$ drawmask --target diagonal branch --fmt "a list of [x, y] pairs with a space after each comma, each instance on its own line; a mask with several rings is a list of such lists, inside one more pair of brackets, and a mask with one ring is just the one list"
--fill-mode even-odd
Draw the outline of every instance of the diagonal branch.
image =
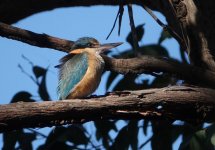
[[101, 119], [160, 119], [181, 120], [196, 123], [204, 121], [210, 122], [215, 120], [214, 116], [215, 112], [215, 103], [214, 99], [215, 95], [215, 90], [195, 87], [175, 86], [157, 89], [152, 89], [137, 91], [133, 91], [115, 92], [105, 96], [106, 97], [91, 98], [90, 100], [82, 99], [64, 100], [60, 101], [32, 102], [21, 102], [4, 105], [0, 105], [0, 132], [28, 127], [41, 127], [57, 125], [70, 124], [76, 122], [82, 122], [81, 120], [87, 121]]
[[0, 22], [0, 36], [15, 40], [17, 40], [28, 44], [33, 45], [38, 47], [47, 48], [57, 49], [63, 51], [69, 51], [74, 42], [72, 41], [65, 40], [47, 35], [48, 34], [40, 34], [36, 33], [26, 30], [11, 26], [8, 25]]
[[143, 7], [149, 14], [162, 28], [170, 33], [170, 35], [171, 35], [179, 42], [182, 47], [182, 48], [186, 50], [188, 48], [186, 42], [169, 26], [164, 24], [161, 20], [159, 20], [150, 8], [145, 5], [143, 5]]
[[[176, 75], [181, 78], [195, 83], [207, 85], [214, 88], [215, 86], [215, 74], [214, 72], [197, 67], [186, 64], [180, 63], [174, 60], [165, 58], [149, 56], [141, 56], [140, 58], [122, 59], [118, 59], [110, 58], [104, 55], [103, 57], [106, 63], [106, 69], [115, 72], [124, 74], [129, 73], [133, 73], [138, 74], [150, 72], [165, 72], [170, 73]], [[40, 47], [44, 47], [56, 49], [61, 51], [68, 52], [73, 42], [67, 40], [61, 39], [44, 34], [40, 34], [25, 30], [2, 23], [0, 23], [0, 35], [7, 38], [16, 40], [33, 45]]]

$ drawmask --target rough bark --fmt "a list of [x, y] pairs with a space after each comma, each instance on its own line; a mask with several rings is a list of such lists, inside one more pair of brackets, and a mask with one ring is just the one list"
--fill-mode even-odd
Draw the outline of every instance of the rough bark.
[[75, 99], [58, 101], [36, 102], [21, 102], [4, 105], [0, 105], [0, 131], [2, 132], [7, 130], [18, 129], [26, 127], [40, 127], [57, 125], [70, 124], [70, 123], [87, 121], [99, 119], [148, 119], [181, 120], [194, 123], [215, 121], [214, 113], [215, 115], [215, 90], [195, 87], [175, 86], [163, 88], [134, 91], [127, 91], [110, 93], [109, 95], [102, 97], [87, 99]]
[[168, 23], [184, 40], [187, 46], [186, 50], [189, 56], [191, 63], [196, 66], [214, 71], [215, 69], [215, 62], [214, 58], [215, 54], [215, 45], [214, 41], [215, 39], [214, 35], [215, 31], [213, 27], [215, 22], [213, 20], [214, 16], [214, 12], [215, 2], [210, 0], [203, 1], [185, 0], [162, 0], [161, 5], [159, 5], [159, 11], [163, 13], [166, 18]]
[[50, 36], [46, 34], [40, 34], [36, 33], [26, 30], [21, 29], [16, 27], [10, 26], [6, 24], [0, 22], [0, 36], [7, 37], [7, 38], [16, 40], [32, 45], [43, 48], [50, 48], [57, 49], [59, 50], [68, 52], [71, 48], [74, 42], [72, 41], [62, 39]]
[[190, 52], [189, 51], [190, 57], [190, 58], [196, 66], [201, 66], [202, 68], [206, 68], [214, 71], [215, 69], [215, 63], [214, 59], [215, 53], [214, 49], [215, 49], [214, 37], [215, 33], [214, 26], [214, 20], [209, 18], [214, 18], [214, 12], [215, 2], [207, 0], [203, 2], [199, 1], [184, 1], [184, 5], [186, 6], [187, 12], [186, 20], [182, 23], [187, 33], [187, 36], [189, 44]]

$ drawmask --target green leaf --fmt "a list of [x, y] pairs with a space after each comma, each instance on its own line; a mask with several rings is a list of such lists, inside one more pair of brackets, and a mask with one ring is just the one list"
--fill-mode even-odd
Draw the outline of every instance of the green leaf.
[[167, 49], [160, 45], [154, 44], [149, 44], [151, 45], [147, 45], [140, 47], [139, 51], [140, 51], [142, 55], [159, 56], [165, 57], [169, 57], [169, 55]]
[[[3, 138], [4, 144], [3, 148], [4, 150], [15, 149], [15, 146], [18, 141], [19, 144], [19, 148], [25, 150], [31, 150], [32, 148], [32, 143], [36, 138], [36, 134], [34, 133], [26, 133], [22, 130], [18, 130], [18, 131], [7, 132], [3, 133]], [[16, 93], [13, 97], [11, 101], [11, 103], [13, 103], [21, 101], [29, 102], [33, 102], [36, 100], [31, 99], [32, 95], [29, 92], [23, 91]]]
[[51, 131], [46, 139], [46, 141], [44, 145], [44, 147], [52, 147], [52, 145], [53, 145], [57, 142], [65, 142], [67, 138], [66, 139], [66, 134], [68, 129], [64, 127], [57, 127], [52, 130], [54, 131]]
[[57, 141], [55, 142], [49, 146], [44, 145], [40, 145], [37, 149], [38, 150], [71, 150], [72, 149], [70, 145], [69, 147], [65, 142]]
[[159, 120], [160, 121], [151, 121], [152, 123], [153, 137], [152, 135], [151, 143], [152, 149], [159, 150], [172, 150], [172, 143], [173, 145], [172, 136], [172, 131], [173, 133], [171, 122], [167, 121], [163, 121]]
[[[141, 46], [138, 50], [138, 51], [141, 55], [145, 55], [156, 56], [169, 57], [169, 56], [168, 52], [166, 48], [160, 45], [156, 44], [148, 44], [150, 45]], [[116, 55], [113, 55], [113, 57], [118, 58], [131, 58], [135, 57], [134, 52], [132, 49], [128, 49], [130, 50], [126, 50]]]
[[147, 135], [147, 129], [149, 124], [149, 120], [146, 120], [146, 118], [143, 122], [143, 131], [144, 135]]
[[16, 142], [18, 141], [18, 133], [21, 131], [13, 131], [11, 132], [7, 132], [3, 133], [3, 145], [2, 150], [11, 150], [15, 149]]
[[[86, 135], [85, 132], [86, 132], [84, 128], [80, 125], [72, 125], [68, 127], [57, 127], [51, 132], [50, 133], [47, 138], [45, 144], [41, 147], [45, 149], [48, 147], [53, 147], [58, 144], [64, 145], [66, 148], [67, 146], [66, 142], [70, 142], [73, 143], [74, 146], [81, 145], [87, 145], [89, 141], [89, 139]], [[64, 142], [65, 144], [63, 144]]]
[[196, 132], [189, 138], [185, 141], [182, 142], [179, 149], [182, 150], [214, 150], [215, 147], [214, 146], [212, 143], [211, 138], [213, 137], [215, 129], [214, 130], [214, 126], [212, 126], [206, 129], [203, 129]]
[[[152, 87], [163, 87], [168, 85], [174, 80], [170, 80], [173, 79], [169, 76], [162, 76], [157, 78], [156, 77], [151, 86], [148, 84], [148, 80], [145, 80], [143, 79], [141, 84], [135, 82], [135, 81], [138, 76], [139, 75], [129, 74], [128, 74], [123, 77], [114, 88], [113, 90], [137, 90]], [[165, 57], [169, 57], [168, 51], [162, 46], [160, 45], [154, 44], [150, 44], [152, 45], [148, 45], [140, 47], [139, 52], [143, 55], [161, 56]], [[131, 50], [127, 50], [117, 55], [113, 55], [113, 57], [120, 58], [130, 58], [134, 57], [134, 53], [133, 50], [129, 49]], [[108, 88], [117, 76], [117, 74], [115, 73], [111, 73], [107, 81], [108, 81], [106, 87]]]
[[213, 124], [207, 128], [206, 129], [206, 134], [209, 141], [210, 139], [211, 144], [215, 147], [215, 124]]
[[211, 142], [213, 145], [214, 147], [215, 145], [215, 133], [214, 133], [211, 138]]
[[130, 139], [129, 142], [131, 146], [131, 149], [133, 150], [137, 150], [138, 148], [138, 133], [139, 129], [138, 124], [138, 120], [131, 120], [128, 125], [128, 138]]
[[167, 39], [172, 38], [172, 37], [169, 33], [168, 31], [164, 30], [161, 32], [161, 35], [158, 41], [159, 46], [163, 41]]
[[163, 75], [156, 77], [153, 81], [150, 86], [154, 88], [158, 88], [165, 87], [171, 84], [174, 85], [176, 84], [177, 80], [177, 79], [172, 77], [171, 75], [167, 74], [163, 74]]
[[45, 75], [47, 71], [47, 69], [45, 69], [39, 66], [33, 66], [33, 70], [34, 74], [36, 77], [37, 78], [38, 78]]
[[114, 143], [111, 145], [110, 150], [119, 150], [117, 149], [123, 150], [127, 150], [129, 146], [129, 140], [130, 140], [128, 136], [127, 135], [128, 126], [126, 126], [122, 128], [118, 133], [117, 137], [115, 139]]
[[36, 134], [34, 133], [26, 133], [22, 130], [18, 130], [20, 131], [15, 131], [7, 132], [3, 133], [3, 148], [1, 149], [5, 150], [9, 150], [16, 149], [15, 147], [17, 142], [18, 142], [19, 149], [28, 150], [32, 150], [32, 148], [33, 150], [32, 143], [36, 138]]
[[42, 79], [38, 86], [38, 93], [40, 96], [42, 100], [47, 101], [50, 99], [49, 92], [48, 94], [46, 83], [46, 75], [45, 73], [42, 77]]
[[139, 84], [135, 83], [135, 79], [139, 76], [138, 75], [132, 74], [127, 74], [123, 77], [125, 78], [122, 78], [114, 88], [113, 90], [119, 90], [117, 91], [128, 90], [138, 90], [143, 89], [148, 87], [148, 80], [143, 80], [143, 83]]
[[19, 141], [20, 149], [25, 150], [32, 150], [33, 149], [32, 144], [32, 143], [36, 138], [36, 134], [34, 133], [26, 133], [22, 132], [24, 133], [20, 134], [20, 136], [18, 140]]
[[68, 127], [68, 133], [67, 131], [68, 141], [72, 142], [74, 145], [79, 145], [84, 144], [82, 145], [87, 145], [89, 141], [89, 139], [86, 135], [85, 133], [86, 133], [85, 129], [81, 126], [83, 125], [70, 125], [72, 126]]
[[106, 88], [106, 90], [110, 90], [109, 89], [112, 83], [116, 78], [119, 74], [115, 72], [110, 72], [110, 74], [107, 79]]
[[94, 124], [96, 128], [96, 138], [99, 142], [100, 139], [102, 139], [103, 146], [107, 149], [109, 148], [109, 143], [112, 142], [112, 138], [110, 137], [109, 132], [112, 130], [117, 131], [117, 129], [115, 123], [116, 123], [115, 121], [105, 120], [97, 120], [99, 121], [94, 121]]
[[116, 150], [114, 149], [127, 150], [130, 145], [132, 150], [137, 150], [138, 148], [138, 133], [139, 129], [138, 124], [138, 120], [131, 120], [130, 122], [119, 131], [117, 137], [116, 137], [114, 142], [110, 148], [112, 150], [112, 149]]
[[16, 93], [13, 97], [11, 101], [11, 103], [20, 102], [18, 101], [31, 102], [35, 102], [35, 100], [31, 99], [32, 95], [28, 92], [24, 91], [19, 91], [21, 92]]
[[[136, 28], [137, 38], [138, 42], [141, 41], [142, 37], [143, 39], [144, 32], [144, 28], [143, 28], [145, 24], [140, 24], [142, 25], [138, 25]], [[133, 41], [132, 32], [130, 32], [127, 37], [126, 40], [133, 48]]]

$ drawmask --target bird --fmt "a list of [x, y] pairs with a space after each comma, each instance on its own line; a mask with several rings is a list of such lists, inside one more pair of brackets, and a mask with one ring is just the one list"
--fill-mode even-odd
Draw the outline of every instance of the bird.
[[100, 82], [105, 63], [103, 59], [100, 54], [104, 53], [105, 51], [113, 48], [118, 46], [122, 44], [121, 42], [115, 43], [100, 44], [95, 38], [89, 37], [83, 37], [75, 41], [71, 48], [70, 52], [67, 55], [60, 59], [60, 63], [57, 67], [59, 68], [59, 80], [57, 90], [59, 100], [66, 99], [85, 98], [94, 92], [97, 88]]

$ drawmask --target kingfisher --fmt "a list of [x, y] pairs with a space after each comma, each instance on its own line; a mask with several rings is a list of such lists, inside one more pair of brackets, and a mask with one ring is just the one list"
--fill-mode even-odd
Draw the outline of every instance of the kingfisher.
[[60, 99], [65, 99], [84, 98], [91, 94], [95, 91], [98, 86], [100, 82], [105, 63], [103, 59], [100, 54], [101, 54], [107, 50], [118, 46], [122, 44], [123, 43], [116, 43], [100, 44], [95, 38], [87, 37], [83, 37], [74, 42], [74, 43], [69, 54], [60, 59], [60, 65], [56, 66], [59, 68], [59, 81], [57, 90], [59, 98]]

